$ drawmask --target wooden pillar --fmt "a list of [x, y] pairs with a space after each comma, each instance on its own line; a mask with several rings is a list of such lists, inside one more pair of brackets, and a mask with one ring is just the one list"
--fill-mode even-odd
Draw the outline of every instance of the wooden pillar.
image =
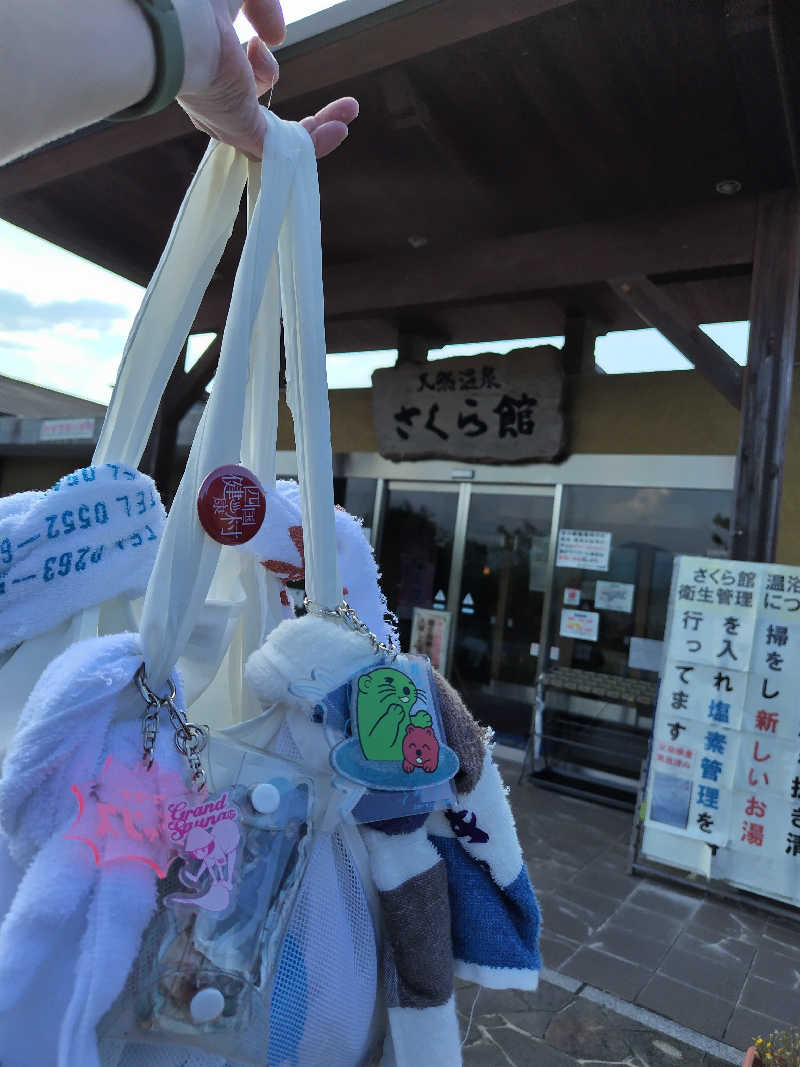
[[398, 335], [398, 348], [397, 365], [404, 365], [409, 363], [426, 362], [430, 344], [428, 338], [416, 333], [409, 333], [401, 331]]
[[564, 370], [567, 375], [589, 375], [597, 372], [595, 357], [596, 338], [605, 332], [599, 325], [581, 313], [567, 311], [565, 317], [563, 359]]
[[398, 350], [397, 365], [405, 365], [409, 363], [423, 363], [427, 361], [429, 349], [441, 347], [450, 340], [431, 324], [415, 323], [401, 325], [398, 330], [397, 345]]
[[757, 562], [775, 562], [796, 341], [800, 284], [800, 194], [796, 189], [763, 195], [759, 203], [750, 304], [750, 328], [747, 366], [745, 370], [734, 492], [733, 532], [731, 558]]

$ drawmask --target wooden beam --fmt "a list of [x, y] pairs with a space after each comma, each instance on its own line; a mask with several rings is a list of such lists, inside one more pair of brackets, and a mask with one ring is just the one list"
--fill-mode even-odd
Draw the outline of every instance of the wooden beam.
[[704, 333], [680, 305], [642, 275], [610, 280], [609, 285], [623, 301], [633, 308], [643, 321], [659, 330], [694, 366], [698, 372], [708, 380], [738, 409], [741, 405], [742, 371], [738, 364], [719, 346]]
[[[419, 318], [426, 318], [425, 309], [600, 283], [617, 276], [687, 272], [750, 264], [752, 256], [756, 200], [738, 197], [691, 208], [626, 217], [612, 222], [590, 223], [495, 238], [444, 248], [403, 249], [374, 259], [343, 264], [327, 263], [324, 272], [327, 320], [398, 316], [403, 310], [419, 310]], [[203, 332], [218, 329], [226, 314], [230, 293], [221, 283], [207, 293], [192, 331]]]
[[496, 170], [491, 174], [482, 169], [474, 151], [474, 146], [469, 128], [459, 121], [460, 130], [453, 130], [435, 114], [430, 93], [426, 92], [404, 66], [392, 66], [380, 74], [380, 85], [391, 129], [416, 127], [422, 130], [430, 142], [432, 152], [442, 167], [458, 176], [460, 187], [469, 186], [483, 199], [490, 192], [489, 202], [495, 202]]
[[[355, 21], [276, 50], [282, 72], [274, 95], [277, 110], [291, 112], [293, 100], [340, 85], [345, 92], [347, 82], [377, 70], [539, 15], [575, 2], [571, 0], [433, 0], [407, 0]], [[100, 123], [54, 143], [0, 169], [0, 200], [190, 133], [194, 129], [183, 111], [175, 104], [155, 115], [130, 123]]]
[[[739, 91], [739, 99], [748, 148], [746, 173], [719, 175], [720, 179], [735, 178], [747, 187], [778, 188], [800, 179], [797, 138], [797, 101], [792, 97], [797, 88], [797, 75], [791, 72], [796, 65], [797, 4], [790, 0], [726, 0], [724, 23], [733, 68]], [[781, 136], [775, 135], [782, 125]]]
[[39, 188], [62, 178], [100, 166], [127, 155], [154, 147], [161, 143], [189, 133], [194, 129], [186, 115], [176, 103], [160, 113], [134, 122], [118, 123], [102, 122], [52, 143], [0, 168], [0, 200]]
[[735, 481], [733, 531], [731, 557], [738, 560], [765, 562], [775, 561], [787, 433], [790, 411], [793, 364], [796, 350], [800, 283], [800, 193], [794, 190], [764, 196], [760, 203], [751, 296], [750, 331]]
[[800, 6], [796, 3], [787, 3], [782, 0], [770, 0], [770, 27], [792, 163], [796, 182], [800, 185], [800, 66], [796, 60], [800, 51]]
[[566, 375], [589, 375], [596, 373], [595, 350], [596, 340], [599, 335], [605, 332], [602, 326], [591, 320], [583, 313], [572, 310], [568, 310], [565, 316], [564, 329], [564, 343], [562, 361]]
[[165, 395], [170, 415], [178, 421], [183, 417], [192, 405], [202, 398], [203, 393], [216, 372], [221, 347], [222, 337], [221, 331], [210, 343], [201, 356], [188, 372], [183, 373], [170, 383], [170, 387]]

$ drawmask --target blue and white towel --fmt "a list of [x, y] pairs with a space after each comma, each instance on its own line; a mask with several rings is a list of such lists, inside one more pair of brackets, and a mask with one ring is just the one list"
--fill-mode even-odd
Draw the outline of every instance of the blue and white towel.
[[166, 515], [152, 479], [127, 465], [110, 463], [82, 468], [62, 478], [50, 490], [20, 493], [0, 500], [0, 653], [48, 631], [85, 608], [101, 604], [123, 594], [137, 596], [143, 593], [152, 569]]

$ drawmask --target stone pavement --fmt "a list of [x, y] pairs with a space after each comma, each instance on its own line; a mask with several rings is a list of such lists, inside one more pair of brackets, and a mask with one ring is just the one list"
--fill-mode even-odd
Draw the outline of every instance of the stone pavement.
[[[724, 1059], [653, 1027], [647, 1021], [623, 1016], [588, 998], [586, 988], [579, 994], [543, 980], [535, 993], [481, 990], [475, 1003], [476, 987], [461, 982], [456, 995], [465, 1041], [463, 1048], [463, 1067], [572, 1067], [579, 1063], [585, 1067], [610, 1067], [613, 1063], [630, 1067], [729, 1067], [732, 1057]], [[474, 1004], [475, 1008], [468, 1032], [466, 1027]]]
[[[464, 1048], [464, 1063], [489, 1067], [615, 1063], [654, 1067], [741, 1062], [740, 1054], [759, 1033], [800, 1024], [800, 921], [774, 918], [749, 905], [714, 900], [699, 887], [676, 888], [628, 873], [632, 815], [535, 787], [531, 783], [516, 784], [519, 766], [500, 764], [510, 791], [521, 843], [543, 913], [542, 953], [545, 969], [540, 989], [535, 993], [480, 991]], [[465, 1029], [477, 990], [463, 983], [457, 994]]]

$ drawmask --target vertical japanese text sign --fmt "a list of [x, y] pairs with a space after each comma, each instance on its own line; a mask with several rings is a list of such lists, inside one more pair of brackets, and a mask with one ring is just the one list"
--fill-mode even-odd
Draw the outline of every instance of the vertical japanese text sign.
[[689, 841], [715, 846], [711, 873], [766, 895], [800, 902], [800, 708], [796, 696], [800, 691], [800, 568], [678, 556], [670, 604], [665, 658], [654, 725], [647, 799], [647, 826], [686, 839], [687, 868], [697, 868], [698, 849]]

